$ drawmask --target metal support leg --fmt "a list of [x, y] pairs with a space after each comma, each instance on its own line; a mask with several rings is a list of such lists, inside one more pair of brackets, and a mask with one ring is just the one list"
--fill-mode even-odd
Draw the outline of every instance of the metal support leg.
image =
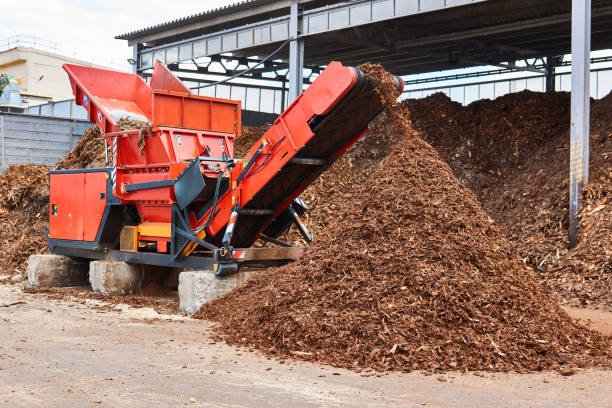
[[577, 214], [579, 210], [583, 184], [588, 183], [590, 115], [590, 68], [591, 0], [572, 0], [572, 60], [571, 93], [570, 164], [570, 198], [569, 231], [570, 249], [577, 244]]
[[286, 104], [286, 79], [283, 79], [282, 81], [281, 100], [281, 107], [280, 111], [281, 113], [284, 112]]
[[299, 0], [292, 0], [290, 8], [290, 15], [289, 34], [291, 39], [289, 61], [289, 104], [295, 100], [301, 93], [303, 88], [303, 78], [304, 44], [303, 39], [299, 39], [301, 28], [300, 5]]
[[232, 237], [236, 222], [240, 210], [241, 209], [237, 206], [232, 209], [232, 211], [224, 235], [222, 241], [223, 246], [229, 247], [231, 242]]
[[301, 234], [305, 241], [309, 243], [313, 241], [313, 236], [311, 232], [307, 229], [306, 225], [304, 224], [299, 216], [290, 204], [290, 206], [286, 208], [288, 209], [293, 218], [294, 223], [298, 229], [299, 233]]

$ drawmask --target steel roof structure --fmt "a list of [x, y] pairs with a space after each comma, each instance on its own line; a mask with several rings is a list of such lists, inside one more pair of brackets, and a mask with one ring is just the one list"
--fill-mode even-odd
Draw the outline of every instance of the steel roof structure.
[[[382, 64], [386, 69], [396, 74], [409, 74], [484, 65], [512, 66], [512, 62], [537, 57], [567, 54], [571, 48], [571, 0], [358, 0], [354, 1], [302, 1], [300, 37], [304, 39], [304, 64], [308, 66], [326, 65], [332, 57], [346, 64], [358, 64], [366, 60]], [[289, 38], [289, 0], [252, 0], [121, 35], [116, 37], [128, 40], [130, 45], [142, 44], [138, 69], [148, 69], [156, 58], [170, 64], [202, 57], [230, 53], [238, 57], [266, 56]], [[612, 0], [593, 0], [592, 9], [592, 50], [609, 48], [612, 40]], [[286, 62], [290, 59], [287, 47], [276, 56]]]
[[[245, 77], [258, 78], [276, 77], [284, 82], [289, 74], [289, 101], [293, 100], [301, 91], [305, 66], [314, 74], [331, 60], [338, 60], [347, 65], [356, 65], [366, 61], [380, 64], [394, 74], [401, 75], [487, 65], [500, 67], [509, 70], [522, 70], [545, 73], [551, 90], [554, 85], [554, 67], [561, 62], [557, 56], [572, 53], [572, 104], [570, 174], [570, 242], [575, 244], [576, 216], [583, 182], [588, 183], [589, 103], [589, 51], [612, 48], [612, 0], [351, 0], [337, 1], [315, 0], [251, 0], [116, 36], [127, 41], [134, 49], [134, 70], [145, 76], [158, 59], [175, 72], [211, 75], [210, 63], [234, 60], [233, 68], [226, 68], [225, 76], [231, 76], [249, 68]], [[192, 68], [186, 68], [182, 62], [190, 62]]]

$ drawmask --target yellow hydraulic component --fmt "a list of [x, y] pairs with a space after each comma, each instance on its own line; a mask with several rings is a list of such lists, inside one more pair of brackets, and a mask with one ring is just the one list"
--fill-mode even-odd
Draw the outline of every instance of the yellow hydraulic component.
[[137, 229], [140, 236], [154, 237], [164, 237], [168, 238], [171, 237], [171, 224], [163, 222], [152, 222], [146, 221], [138, 225]]
[[[183, 252], [184, 255], [187, 256], [191, 254], [195, 249], [198, 245], [197, 243], [193, 242], [189, 242], [185, 248]], [[195, 235], [198, 239], [202, 240], [206, 237], [206, 233], [204, 229], [197, 234]]]
[[120, 248], [122, 251], [137, 252], [138, 244], [138, 230], [136, 226], [125, 226], [122, 230], [120, 234]]

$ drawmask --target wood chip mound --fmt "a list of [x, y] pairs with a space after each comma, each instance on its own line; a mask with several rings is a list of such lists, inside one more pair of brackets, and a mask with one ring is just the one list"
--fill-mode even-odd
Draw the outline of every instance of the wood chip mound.
[[24, 165], [11, 165], [0, 177], [0, 274], [12, 276], [17, 273], [25, 274], [26, 261], [31, 254], [48, 252], [45, 229], [48, 225], [49, 195], [49, 181], [48, 177], [49, 167], [41, 165], [26, 164]]
[[[84, 132], [71, 152], [57, 162], [55, 168], [60, 169], [97, 168], [105, 166], [104, 140], [101, 131], [98, 126], [94, 124]], [[109, 161], [112, 161], [112, 150], [109, 148]]]
[[253, 146], [270, 128], [272, 124], [265, 124], [260, 126], [242, 126], [241, 135], [235, 140], [234, 147], [234, 157], [239, 158], [244, 157]]
[[[402, 106], [407, 108], [415, 128], [440, 154], [451, 167], [454, 173], [472, 189], [487, 212], [516, 247], [521, 261], [537, 272], [544, 283], [562, 295], [561, 301], [577, 306], [586, 305], [612, 310], [612, 275], [611, 271], [612, 219], [609, 215], [610, 182], [612, 171], [612, 94], [598, 101], [592, 101], [591, 116], [591, 185], [586, 188], [577, 249], [568, 250], [568, 216], [569, 107], [569, 94], [564, 92], [554, 93], [540, 93], [525, 91], [490, 100], [481, 100], [464, 107], [442, 94], [436, 94], [423, 99], [403, 101]], [[590, 191], [599, 190], [599, 195], [594, 199]]]
[[[286, 266], [258, 273], [243, 286], [204, 306], [195, 317], [218, 320], [217, 334], [230, 343], [256, 348], [271, 356], [317, 361], [351, 369], [442, 371], [446, 370], [527, 371], [565, 367], [610, 366], [611, 358], [609, 340], [574, 323], [557, 305], [528, 269], [519, 263], [512, 247], [482, 208], [471, 191], [453, 175], [452, 171], [433, 148], [417, 136], [406, 118], [385, 123], [385, 132], [398, 140], [387, 157], [365, 182], [348, 195], [337, 194], [337, 219], [321, 231], [302, 259]], [[388, 118], [397, 117], [394, 106], [387, 104]]]

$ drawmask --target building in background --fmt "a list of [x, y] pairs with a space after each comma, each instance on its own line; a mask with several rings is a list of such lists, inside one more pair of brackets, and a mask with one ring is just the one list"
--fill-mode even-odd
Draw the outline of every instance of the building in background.
[[64, 100], [73, 98], [69, 80], [62, 67], [66, 63], [106, 68], [89, 62], [30, 47], [17, 46], [0, 52], [0, 73], [14, 76], [20, 87], [22, 99], [30, 106], [48, 102]]

